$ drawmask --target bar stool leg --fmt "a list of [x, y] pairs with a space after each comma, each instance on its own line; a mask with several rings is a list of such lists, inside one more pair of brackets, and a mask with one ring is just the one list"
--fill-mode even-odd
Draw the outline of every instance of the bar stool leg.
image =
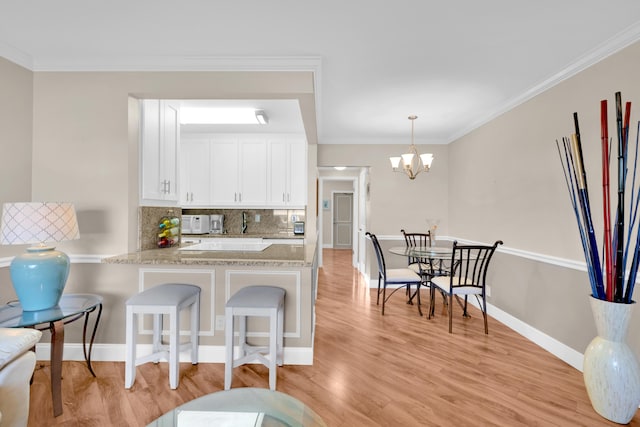
[[278, 351], [277, 347], [278, 337], [278, 311], [279, 310], [275, 309], [270, 310], [269, 322], [270, 326], [269, 347], [269, 383], [271, 391], [276, 389], [276, 368], [278, 356], [277, 355]]
[[133, 312], [132, 307], [126, 307], [126, 348], [125, 371], [125, 388], [130, 389], [135, 381], [136, 371], [136, 367], [135, 363], [136, 357], [136, 353], [137, 337], [135, 331], [137, 323], [137, 314]]
[[179, 353], [180, 349], [179, 340], [180, 327], [179, 329], [180, 320], [179, 311], [175, 307], [171, 309], [170, 318], [170, 336], [169, 365], [170, 389], [176, 389], [179, 381]]
[[234, 350], [233, 345], [234, 326], [233, 317], [233, 308], [226, 308], [225, 311], [225, 348], [226, 346], [225, 355], [225, 390], [229, 390], [231, 388]]
[[239, 326], [238, 330], [239, 336], [238, 340], [239, 354], [238, 358], [242, 358], [248, 354], [246, 335], [247, 327], [247, 316], [238, 316]]
[[278, 310], [277, 321], [277, 335], [278, 339], [277, 344], [278, 349], [277, 350], [277, 362], [278, 366], [283, 366], [284, 352], [284, 348], [283, 344], [284, 338], [284, 308], [280, 307]]
[[191, 349], [191, 360], [193, 365], [197, 364], [198, 362], [199, 329], [199, 318], [199, 308], [200, 302], [198, 293], [195, 303], [191, 307]]
[[[162, 314], [153, 314], [153, 339], [152, 352], [157, 353], [161, 351], [162, 340], [163, 318]], [[159, 363], [159, 358], [154, 359], [154, 363]]]

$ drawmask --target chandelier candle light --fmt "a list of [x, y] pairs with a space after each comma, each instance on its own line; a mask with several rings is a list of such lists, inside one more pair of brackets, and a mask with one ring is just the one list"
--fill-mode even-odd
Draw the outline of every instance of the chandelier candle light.
[[79, 239], [79, 232], [74, 204], [68, 203], [26, 202], [18, 203], [7, 203], [3, 205], [2, 218], [0, 224], [0, 243], [6, 245], [33, 244], [25, 253], [14, 258], [10, 266], [10, 275], [17, 296], [24, 311], [35, 311], [47, 309], [57, 305], [65, 287], [70, 267], [69, 256], [44, 243]]
[[428, 172], [431, 166], [434, 156], [430, 153], [419, 155], [416, 147], [414, 143], [414, 122], [417, 117], [416, 115], [412, 115], [407, 118], [411, 121], [411, 144], [409, 149], [409, 153], [403, 154], [399, 157], [389, 157], [394, 172], [403, 172], [412, 180], [422, 171]]

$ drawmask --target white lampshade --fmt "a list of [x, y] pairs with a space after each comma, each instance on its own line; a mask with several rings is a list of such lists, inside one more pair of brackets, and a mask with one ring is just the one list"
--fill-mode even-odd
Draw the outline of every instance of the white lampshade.
[[57, 305], [63, 292], [69, 274], [70, 262], [69, 256], [44, 243], [78, 239], [79, 232], [75, 209], [72, 203], [20, 202], [19, 203], [4, 203], [0, 228], [0, 243], [12, 245], [23, 244], [36, 244], [26, 249], [26, 253], [14, 257], [10, 265], [11, 279], [23, 311], [36, 311], [48, 309]]
[[429, 153], [425, 153], [427, 154], [421, 154], [420, 156], [422, 163], [426, 169], [430, 168], [434, 157], [433, 158], [433, 154]]
[[389, 158], [393, 169], [397, 169], [399, 166], [401, 159], [401, 157], [391, 157]]
[[0, 228], [0, 243], [5, 245], [24, 244], [35, 244], [49, 242], [56, 242], [79, 239], [79, 231], [75, 209], [72, 203], [34, 202], [4, 203]]
[[402, 154], [402, 159], [404, 164], [404, 168], [409, 169], [412, 167], [412, 163], [414, 156], [414, 154], [412, 153], [405, 153], [407, 154]]

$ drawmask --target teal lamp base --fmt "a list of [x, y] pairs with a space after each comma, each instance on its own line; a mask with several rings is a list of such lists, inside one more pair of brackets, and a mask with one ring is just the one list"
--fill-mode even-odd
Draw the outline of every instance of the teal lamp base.
[[57, 305], [62, 295], [68, 277], [70, 266], [69, 258], [64, 252], [56, 251], [54, 247], [38, 246], [27, 248], [27, 252], [14, 258], [10, 266], [10, 273], [14, 289], [24, 311], [35, 311], [47, 309]]

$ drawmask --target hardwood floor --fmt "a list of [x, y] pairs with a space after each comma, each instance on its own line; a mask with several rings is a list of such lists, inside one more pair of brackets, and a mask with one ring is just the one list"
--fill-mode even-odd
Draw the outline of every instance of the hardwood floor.
[[[304, 402], [321, 415], [329, 426], [585, 426], [618, 425], [607, 421], [593, 411], [586, 393], [581, 373], [491, 318], [489, 322], [489, 335], [484, 335], [481, 313], [473, 307], [470, 319], [463, 319], [459, 307], [454, 307], [453, 334], [448, 334], [448, 323], [439, 298], [434, 320], [419, 316], [416, 307], [406, 304], [402, 293], [398, 292], [390, 300], [382, 317], [375, 299], [375, 290], [369, 290], [358, 272], [350, 266], [351, 255], [349, 250], [324, 250], [324, 266], [319, 275], [314, 365], [310, 366], [285, 366], [278, 369], [277, 389]], [[48, 362], [38, 363], [32, 387], [29, 426], [143, 426], [175, 407], [197, 397], [224, 389], [224, 365], [207, 363], [196, 365], [182, 364], [180, 386], [176, 391], [169, 388], [167, 363], [147, 364], [139, 367], [135, 385], [131, 390], [124, 390], [124, 362], [93, 362], [97, 379], [89, 374], [83, 362], [63, 362], [63, 414], [55, 419], [52, 415]], [[234, 387], [251, 386], [268, 388], [268, 370], [260, 365], [245, 365], [234, 370]], [[640, 427], [640, 415], [636, 414], [630, 425]], [[423, 292], [423, 305], [428, 301], [427, 292]]]

